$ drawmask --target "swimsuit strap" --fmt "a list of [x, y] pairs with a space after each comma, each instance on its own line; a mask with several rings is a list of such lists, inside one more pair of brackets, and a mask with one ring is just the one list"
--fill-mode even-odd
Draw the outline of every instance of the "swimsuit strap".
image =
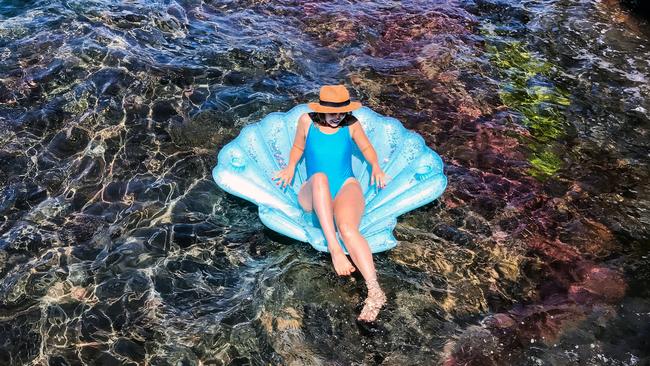
[[[315, 122], [311, 121], [310, 122], [309, 131], [311, 131], [313, 125], [315, 129], [316, 129], [322, 134], [328, 136], [336, 135], [341, 131], [337, 131], [333, 133], [325, 133], [323, 132], [317, 127]], [[348, 129], [348, 136], [351, 137], [348, 126], [347, 125], [345, 126], [338, 127], [341, 129]]]

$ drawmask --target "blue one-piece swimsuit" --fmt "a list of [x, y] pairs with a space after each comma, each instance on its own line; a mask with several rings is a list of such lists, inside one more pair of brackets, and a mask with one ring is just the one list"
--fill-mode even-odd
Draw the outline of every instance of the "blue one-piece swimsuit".
[[337, 129], [337, 132], [330, 134], [324, 133], [310, 121], [309, 131], [305, 145], [305, 160], [308, 180], [314, 174], [318, 172], [322, 172], [327, 176], [331, 195], [333, 200], [347, 178], [354, 177], [352, 169], [352, 140], [348, 126], [344, 126]]

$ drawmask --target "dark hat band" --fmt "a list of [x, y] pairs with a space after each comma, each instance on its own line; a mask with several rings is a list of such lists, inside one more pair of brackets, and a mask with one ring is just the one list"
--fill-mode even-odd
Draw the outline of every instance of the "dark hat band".
[[329, 102], [327, 101], [319, 100], [319, 104], [323, 106], [334, 107], [341, 107], [346, 106], [350, 104], [350, 99], [347, 100], [343, 102]]

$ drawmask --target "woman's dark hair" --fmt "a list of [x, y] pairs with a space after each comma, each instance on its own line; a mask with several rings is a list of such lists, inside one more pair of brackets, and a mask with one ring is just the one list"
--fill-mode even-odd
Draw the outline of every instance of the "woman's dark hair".
[[[308, 113], [310, 117], [315, 123], [323, 126], [327, 126], [325, 114], [326, 113], [310, 112]], [[351, 112], [347, 112], [339, 125], [341, 127], [350, 125], [357, 121], [357, 118], [353, 116]]]

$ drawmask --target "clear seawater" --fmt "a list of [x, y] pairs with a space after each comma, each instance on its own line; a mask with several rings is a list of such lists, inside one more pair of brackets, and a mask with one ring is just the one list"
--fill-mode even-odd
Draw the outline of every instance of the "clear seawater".
[[[1, 0], [0, 5], [0, 365], [646, 365], [650, 363], [650, 39], [650, 25], [612, 0], [306, 1]], [[400, 245], [375, 257], [379, 278], [390, 300], [374, 325], [355, 322], [366, 290], [360, 275], [337, 279], [328, 256], [264, 228], [254, 205], [221, 191], [209, 176], [218, 150], [249, 124], [272, 112], [317, 99], [320, 85], [344, 83], [356, 100], [420, 133], [445, 161], [450, 185], [439, 200], [400, 217], [395, 233]]]

